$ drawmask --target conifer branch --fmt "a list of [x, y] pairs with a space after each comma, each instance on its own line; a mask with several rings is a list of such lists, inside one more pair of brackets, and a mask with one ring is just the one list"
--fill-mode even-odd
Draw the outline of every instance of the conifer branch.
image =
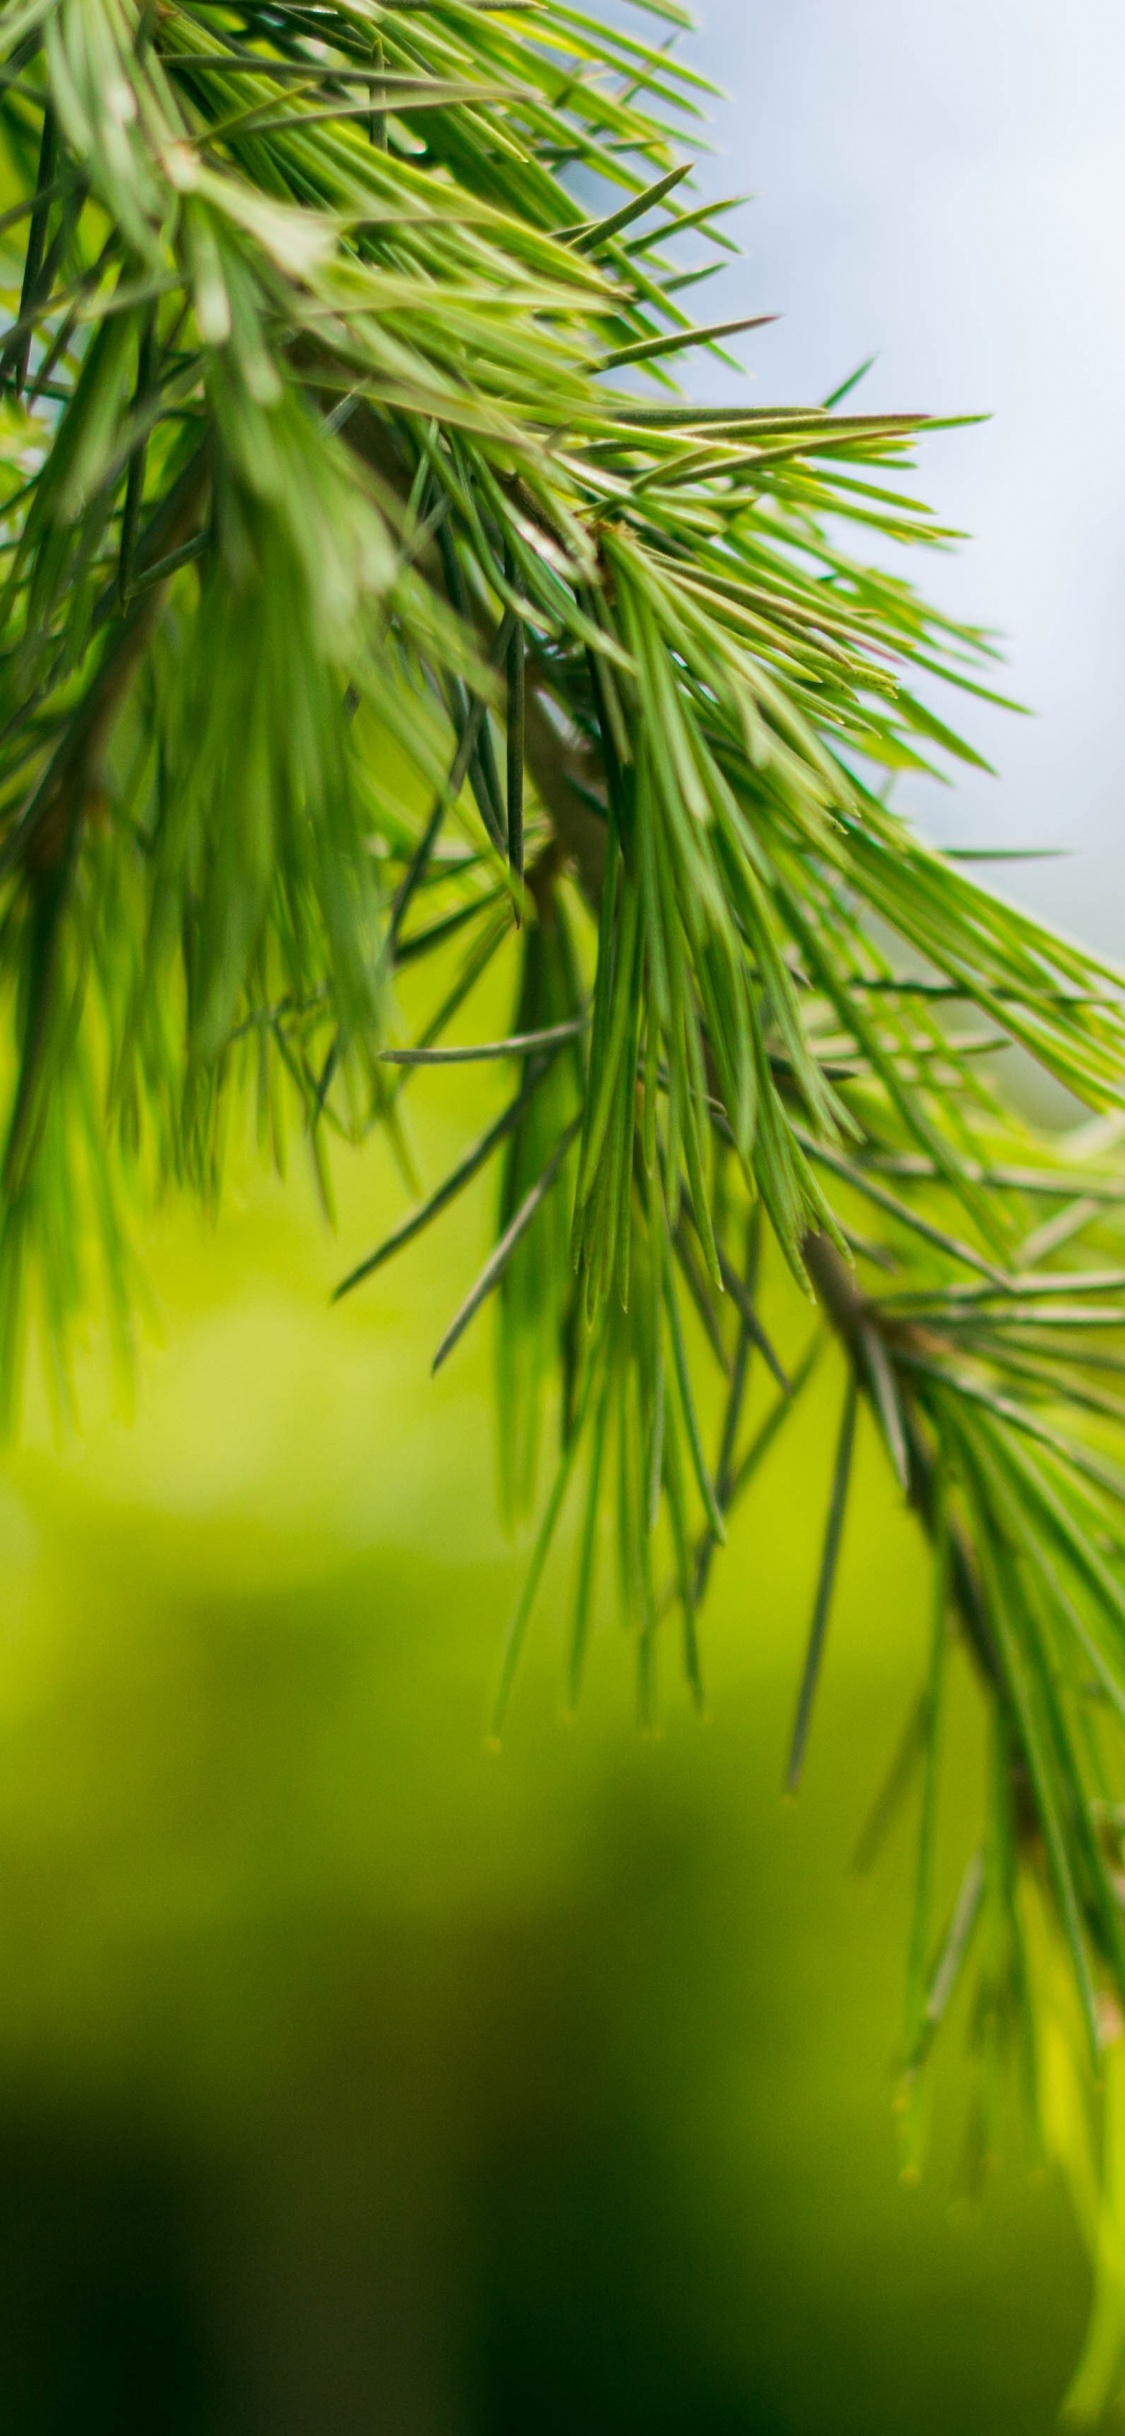
[[[344, 1284], [350, 1290], [486, 1169], [495, 1176], [496, 1245], [446, 1344], [488, 1297], [495, 1307], [502, 1494], [512, 1513], [540, 1503], [540, 1454], [557, 1439], [534, 1561], [502, 1664], [501, 1714], [570, 1482], [586, 1483], [568, 1685], [576, 1693], [594, 1615], [598, 1509], [611, 1509], [643, 1717], [653, 1715], [657, 1639], [678, 1605], [688, 1693], [703, 1698], [706, 1591], [728, 1520], [815, 1372], [796, 1317], [812, 1294], [846, 1366], [848, 1422], [796, 1758], [803, 1743], [843, 1533], [853, 1417], [883, 1443], [888, 1498], [905, 1496], [929, 1542], [994, 1728], [989, 1810], [939, 1952], [929, 1955], [929, 1860], [911, 1958], [912, 2090], [959, 1973], [977, 1968], [990, 2024], [1038, 2001], [1023, 1928], [1029, 1887], [1046, 1906], [1089, 2031], [1125, 1989], [1115, 1784], [1125, 1700], [1120, 1114], [1125, 1104], [1123, 978], [978, 885], [971, 865], [926, 849], [888, 796], [895, 773], [980, 761], [950, 700], [996, 699], [993, 645], [886, 570], [886, 548], [948, 539], [902, 485], [925, 417], [854, 412], [849, 383], [830, 407], [696, 407], [671, 384], [672, 360], [736, 332], [690, 319], [680, 239], [727, 252], [717, 206], [697, 203], [675, 129], [694, 125], [701, 80], [644, 36], [553, 8], [338, 5], [283, 12], [265, 0], [15, 0], [0, 12], [0, 290], [0, 1090], [0, 1387], [14, 1408], [30, 1297], [60, 1352], [91, 1298], [125, 1312], [136, 1214], [170, 1181], [214, 1202], [240, 1109], [276, 1144], [295, 1122], [329, 1194], [328, 1143], [399, 1130], [399, 1101], [498, 958], [512, 974], [511, 1026], [480, 1050], [515, 1069], [500, 1115]], [[1107, 1125], [1078, 1150], [1037, 1136], [1005, 1100], [981, 1051], [1013, 1040]], [[404, 1045], [395, 985], [405, 965], [433, 974], [432, 1014]], [[925, 1764], [928, 1837], [950, 1734]], [[746, 343], [775, 300], [750, 296]]]

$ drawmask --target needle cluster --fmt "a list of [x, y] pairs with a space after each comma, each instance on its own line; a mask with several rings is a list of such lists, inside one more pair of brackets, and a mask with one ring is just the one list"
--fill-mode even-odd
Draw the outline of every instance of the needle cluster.
[[[441, 1360], [494, 1297], [504, 1497], [513, 1512], [532, 1505], [548, 1430], [557, 1443], [531, 1568], [500, 1669], [497, 1730], [564, 1498], [582, 1484], [567, 1697], [578, 1697], [606, 1511], [647, 1720], [674, 1611], [687, 1684], [704, 1701], [700, 1609], [729, 1515], [802, 1395], [844, 1378], [834, 1476], [811, 1493], [825, 1532], [787, 1772], [796, 1787], [813, 1718], [861, 1412], [934, 1555], [932, 1659], [871, 1833], [919, 1774], [922, 1814], [903, 2059], [909, 2105], [941, 2014], [973, 1953], [982, 2092], [1011, 2053], [1036, 2099], [1035, 2007], [1049, 1956], [1064, 1952], [1094, 2067], [1125, 1981], [1119, 1847], [1125, 1629], [1123, 1180], [1113, 1152], [1125, 1073], [1122, 981], [925, 846], [890, 802], [894, 775], [976, 757], [932, 704], [936, 687], [992, 695], [989, 639], [939, 616], [890, 564], [894, 552], [948, 540], [902, 484], [919, 421], [828, 406], [694, 408], [671, 381], [681, 357], [750, 325], [696, 324], [685, 299], [730, 252], [721, 207], [695, 202], [682, 143], [706, 95], [676, 54], [679, 7], [653, 0], [634, 31], [556, 0], [5, 0], [0, 23], [0, 873], [0, 1381], [14, 1401], [28, 1309], [39, 1311], [64, 1376], [68, 1327], [92, 1293], [105, 1294], [125, 1333], [133, 1295], [130, 1212], [170, 1181], [216, 1197], [228, 1138], [248, 1102], [275, 1154], [296, 1121], [330, 1196], [329, 1143], [386, 1131], [406, 1162], [403, 1092], [434, 1061], [499, 1059], [511, 1086], [485, 1135], [339, 1287], [350, 1292], [489, 1167], [496, 1174], [496, 1246], [438, 1352]], [[933, 1861], [947, 1666], [960, 1644], [991, 1718], [990, 1789], [959, 1893], [940, 1918]], [[995, 1050], [1014, 1041], [1103, 1121], [1077, 1141], [1041, 1138], [1003, 1101]], [[499, 956], [518, 968], [510, 1035], [468, 1051], [442, 1038]], [[401, 1040], [399, 976], [432, 970], [435, 1001], [416, 1042]], [[808, 1317], [785, 1356], [785, 1296]]]

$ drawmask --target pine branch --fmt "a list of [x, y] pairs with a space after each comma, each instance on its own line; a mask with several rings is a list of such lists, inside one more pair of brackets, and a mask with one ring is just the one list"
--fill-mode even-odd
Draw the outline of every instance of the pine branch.
[[[586, 1483], [567, 1689], [575, 1697], [594, 1616], [599, 1513], [611, 1511], [644, 1719], [653, 1716], [657, 1640], [677, 1605], [689, 1694], [703, 1700], [703, 1599], [728, 1522], [815, 1372], [795, 1317], [811, 1292], [845, 1366], [847, 1416], [791, 1771], [801, 1762], [844, 1534], [853, 1422], [879, 1436], [890, 1496], [908, 1499], [993, 1724], [993, 1780], [980, 1844], [936, 1952], [928, 1843], [910, 1958], [910, 2091], [971, 1951], [989, 2031], [1040, 2001], [1023, 1931], [1029, 1901], [1045, 1903], [1087, 2026], [1125, 1980], [1110, 1781], [1125, 1716], [1121, 1261], [1122, 977], [978, 886], [971, 864], [924, 849], [888, 797], [895, 773], [980, 759], [940, 700], [996, 699], [990, 638], [945, 617], [887, 566], [887, 547], [948, 540], [903, 483], [925, 418], [824, 407], [695, 407], [671, 385], [672, 358], [735, 333], [691, 322], [683, 288], [730, 247], [674, 136], [698, 112], [699, 79], [647, 39], [560, 10], [395, 9], [239, 7], [236, 24], [200, 0], [27, 0], [0, 20], [7, 328], [0, 334], [0, 998], [8, 1040], [0, 1252], [0, 1377], [15, 1402], [27, 1298], [40, 1301], [58, 1346], [99, 1291], [124, 1311], [134, 1216], [169, 1181], [216, 1200], [231, 1126], [251, 1112], [270, 1141], [292, 1112], [329, 1199], [331, 1149], [384, 1127], [405, 1162], [398, 1099], [429, 1064], [468, 1052], [435, 1047], [498, 958], [512, 977], [511, 1029], [476, 1052], [516, 1073], [484, 1135], [343, 1283], [350, 1290], [488, 1169], [496, 1178], [496, 1244], [440, 1352], [493, 1299], [504, 1499], [528, 1508], [550, 1431], [558, 1460], [502, 1672], [499, 1719], [570, 1482]], [[1109, 1124], [1099, 1148], [1041, 1140], [1002, 1100], [981, 1049], [1012, 1039]], [[403, 1046], [396, 983], [406, 965], [433, 973], [433, 1015]], [[924, 1838], [941, 1789], [926, 1707]]]

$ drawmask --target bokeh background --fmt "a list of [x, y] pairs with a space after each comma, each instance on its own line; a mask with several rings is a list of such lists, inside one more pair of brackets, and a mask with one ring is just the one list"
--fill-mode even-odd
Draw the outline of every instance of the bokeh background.
[[[847, 1860], [922, 1673], [926, 1583], [911, 1531], [865, 1441], [805, 1788], [796, 1807], [780, 1803], [782, 1761], [827, 1489], [833, 1382], [782, 1438], [717, 1569], [707, 1623], [710, 1723], [692, 1717], [669, 1665], [660, 1738], [634, 1733], [628, 1648], [605, 1593], [580, 1720], [560, 1724], [560, 1662], [573, 1540], [563, 1530], [500, 1757], [484, 1750], [486, 1694], [525, 1556], [495, 1525], [487, 1328], [477, 1329], [433, 1387], [427, 1357], [485, 1249], [488, 1201], [466, 1198], [429, 1242], [330, 1314], [328, 1288], [402, 1206], [402, 1189], [378, 1149], [341, 1172], [339, 1233], [327, 1234], [298, 1161], [287, 1187], [243, 1173], [215, 1230], [172, 1208], [150, 1231], [155, 1310], [132, 1416], [109, 1389], [96, 1335], [82, 1369], [83, 1432], [60, 1446], [33, 1392], [22, 1441], [0, 1470], [0, 2422], [16, 2436], [368, 2436], [825, 2436], [1028, 2436], [1050, 2428], [1082, 2332], [1087, 2273], [1061, 2192], [1029, 2172], [1016, 2125], [984, 2193], [964, 2164], [971, 2068], [960, 2014], [945, 2039], [922, 2181], [899, 2180], [892, 2101], [911, 1863], [906, 1820], [864, 1881]], [[760, 398], [821, 396], [874, 350], [869, 403], [994, 416], [927, 448], [923, 487], [974, 547], [921, 571], [949, 602], [1002, 628], [1031, 720], [973, 724], [1006, 776], [917, 797], [917, 816], [948, 843], [1065, 845], [1068, 860], [1002, 868], [1003, 883], [1105, 947], [1123, 948], [1117, 714], [1123, 612], [1120, 246], [1125, 219], [1125, 19], [1113, 0], [711, 0], [699, 55], [736, 98], [716, 111], [704, 184], [758, 192], [716, 309], [785, 311], [745, 352]], [[410, 1086], [418, 1163], [436, 1179], [501, 1084], [463, 1075]], [[945, 1804], [942, 1869], [955, 1882], [977, 1803], [977, 1718], [957, 1686], [964, 1761]], [[510, 974], [473, 1004], [473, 1028], [504, 1026]], [[807, 1323], [777, 1287], [771, 1317], [789, 1348]]]
[[1086, 940], [1120, 954], [1125, 931], [1117, 711], [1125, 587], [1125, 470], [1118, 442], [1125, 367], [1125, 319], [1117, 304], [1117, 264], [1125, 218], [1125, 14], [1110, 0], [941, 0], [709, 0], [697, 49], [730, 96], [710, 131], [716, 152], [701, 173], [709, 193], [753, 192], [755, 201], [733, 224], [748, 258], [712, 290], [732, 311], [777, 310], [780, 321], [742, 344], [755, 396], [821, 398], [874, 354], [855, 406], [989, 418], [975, 428], [932, 437], [922, 453], [922, 493], [973, 545], [917, 572], [946, 605], [995, 629], [1006, 651], [1010, 689], [1035, 715], [1021, 721], [979, 711], [973, 738], [1003, 773], [1003, 784], [959, 773], [955, 795], [917, 806], [941, 843], [1062, 848], [1067, 860], [1028, 866], [1019, 881], [1022, 899]]

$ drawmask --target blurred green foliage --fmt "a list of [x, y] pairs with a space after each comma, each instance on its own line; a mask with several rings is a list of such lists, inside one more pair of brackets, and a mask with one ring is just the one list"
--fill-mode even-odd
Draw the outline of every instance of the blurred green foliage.
[[[962, 2018], [940, 2059], [930, 2163], [919, 2187], [899, 2182], [891, 2107], [912, 1857], [904, 1819], [864, 1884], [843, 1863], [926, 1665], [926, 1568], [867, 1425], [806, 1783], [795, 1807], [779, 1798], [785, 1745], [827, 1491], [835, 1392], [798, 1415], [749, 1497], [705, 1617], [712, 1722], [695, 1718], [670, 1653], [662, 1734], [636, 1734], [629, 1653], [606, 1578], [578, 1725], [559, 1726], [575, 1518], [561, 1536], [501, 1756], [485, 1753], [486, 1696], [525, 1558], [495, 1527], [487, 1329], [471, 1337], [432, 1387], [426, 1360], [488, 1236], [483, 1193], [445, 1224], [440, 1254], [406, 1259], [330, 1314], [329, 1282], [403, 1193], [375, 1154], [341, 1174], [340, 1241], [326, 1235], [311, 1194], [255, 1182], [210, 1234], [177, 1209], [150, 1244], [165, 1343], [144, 1356], [136, 1422], [110, 1408], [92, 1347], [82, 1439], [57, 1448], [35, 1412], [3, 1475], [0, 1521], [0, 2415], [13, 2436], [380, 2431], [425, 2436], [649, 2436], [883, 2436], [1047, 2431], [1082, 2333], [1086, 2270], [1059, 2190], [1025, 2171], [1017, 2129], [982, 2198], [962, 2157], [970, 2080]], [[491, 1085], [456, 1074], [411, 1087], [418, 1161], [433, 1175]], [[955, 1883], [978, 1794], [968, 1762], [943, 1822], [943, 1890]], [[971, 1754], [975, 1695], [966, 1675], [954, 1688]]]

